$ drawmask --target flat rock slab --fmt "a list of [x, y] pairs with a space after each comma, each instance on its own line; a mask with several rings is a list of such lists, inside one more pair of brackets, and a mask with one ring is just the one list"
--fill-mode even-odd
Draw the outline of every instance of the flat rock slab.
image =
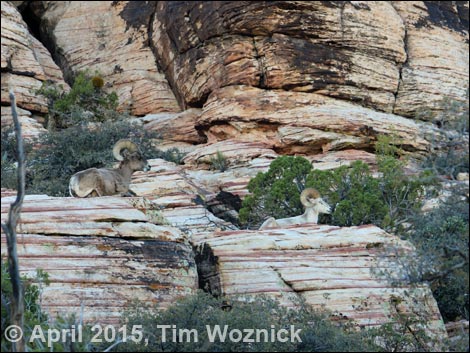
[[[85, 322], [118, 324], [121, 314], [136, 299], [146, 304], [155, 304], [163, 308], [173, 303], [175, 299], [192, 293], [198, 286], [197, 273], [192, 248], [184, 234], [176, 228], [149, 223], [145, 214], [132, 206], [131, 199], [108, 197], [83, 199], [73, 198], [55, 198], [44, 195], [25, 196], [18, 228], [18, 252], [21, 274], [35, 280], [36, 270], [41, 269], [49, 274], [50, 286], [44, 286], [42, 297], [42, 308], [51, 315], [75, 313], [79, 318], [82, 314]], [[2, 199], [1, 218], [4, 223], [8, 216], [9, 205], [16, 196], [7, 196]], [[6, 238], [2, 231], [2, 259], [7, 253]], [[6, 191], [1, 194], [12, 195]]]

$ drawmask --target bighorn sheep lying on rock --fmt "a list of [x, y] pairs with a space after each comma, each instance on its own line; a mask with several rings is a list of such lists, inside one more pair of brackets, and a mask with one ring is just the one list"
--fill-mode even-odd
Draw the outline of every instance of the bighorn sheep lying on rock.
[[287, 218], [280, 219], [276, 219], [272, 217], [268, 218], [260, 227], [259, 229], [275, 228], [283, 226], [300, 224], [307, 223], [317, 223], [319, 214], [322, 213], [328, 214], [331, 213], [331, 209], [329, 205], [322, 199], [318, 191], [312, 188], [308, 188], [303, 191], [300, 196], [300, 200], [302, 204], [305, 208], [304, 214], [298, 216]]
[[69, 188], [70, 195], [74, 197], [93, 197], [119, 194], [122, 196], [134, 195], [129, 189], [132, 174], [136, 171], [146, 171], [150, 169], [147, 161], [132, 141], [125, 139], [121, 139], [114, 145], [113, 152], [114, 157], [120, 162], [119, 168], [91, 168], [74, 174], [70, 179]]

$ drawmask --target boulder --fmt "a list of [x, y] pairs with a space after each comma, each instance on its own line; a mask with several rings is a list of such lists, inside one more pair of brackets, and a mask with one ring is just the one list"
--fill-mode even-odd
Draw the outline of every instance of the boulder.
[[[122, 313], [136, 299], [146, 304], [159, 306], [163, 308], [173, 303], [175, 299], [191, 293], [197, 289], [197, 274], [193, 253], [186, 236], [177, 229], [169, 226], [156, 225], [148, 221], [148, 216], [132, 206], [132, 201], [117, 197], [107, 197], [86, 199], [66, 198], [53, 198], [46, 195], [27, 195], [24, 201], [18, 228], [18, 254], [21, 275], [26, 275], [34, 282], [37, 268], [49, 274], [50, 285], [43, 287], [41, 308], [53, 316], [70, 314], [83, 315], [84, 321], [94, 324], [118, 324]], [[16, 196], [2, 196], [1, 223], [7, 220], [9, 205]], [[2, 257], [6, 255], [6, 238], [2, 231]]]
[[264, 294], [277, 299], [284, 305], [291, 306], [295, 304], [296, 297], [300, 297], [315, 308], [330, 310], [336, 319], [351, 319], [362, 327], [372, 327], [389, 322], [395, 309], [403, 313], [410, 313], [418, 302], [421, 309], [430, 316], [429, 329], [442, 337], [446, 336], [445, 329], [439, 310], [429, 287], [424, 285], [418, 288], [411, 288], [404, 283], [397, 288], [378, 275], [383, 268], [395, 272], [396, 266], [392, 252], [383, 251], [391, 246], [405, 253], [413, 252], [411, 244], [372, 225], [349, 227], [340, 227], [325, 225], [305, 224], [283, 228], [258, 231], [226, 231], [193, 235], [192, 242], [197, 249], [196, 259], [198, 266], [200, 285], [209, 289], [213, 294], [231, 296]]

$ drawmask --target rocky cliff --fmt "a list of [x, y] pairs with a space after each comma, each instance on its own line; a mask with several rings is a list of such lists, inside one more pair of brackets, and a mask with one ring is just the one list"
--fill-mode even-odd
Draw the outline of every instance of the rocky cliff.
[[[83, 303], [88, 313], [115, 322], [119, 312], [133, 297], [166, 305], [176, 297], [189, 293], [213, 278], [220, 293], [269, 292], [278, 296], [287, 291], [304, 296], [313, 305], [326, 304], [363, 324], [383, 322], [387, 316], [378, 303], [387, 301], [391, 294], [367, 272], [371, 261], [375, 261], [373, 244], [399, 240], [373, 227], [340, 229], [320, 226], [299, 227], [277, 232], [243, 232], [229, 222], [237, 207], [229, 207], [247, 195], [247, 182], [259, 171], [265, 171], [273, 159], [282, 154], [303, 154], [316, 168], [327, 169], [359, 159], [374, 164], [373, 150], [377, 134], [395, 133], [405, 140], [404, 149], [411, 153], [425, 154], [441, 137], [435, 122], [443, 97], [464, 100], [468, 83], [468, 2], [367, 1], [323, 2], [298, 1], [250, 2], [111, 1], [79, 2], [47, 1], [1, 2], [2, 127], [11, 123], [8, 87], [15, 91], [26, 138], [43, 133], [48, 104], [36, 91], [47, 80], [66, 86], [80, 70], [99, 71], [105, 81], [105, 90], [118, 92], [120, 109], [138, 117], [148, 129], [161, 132], [165, 146], [176, 146], [188, 152], [181, 167], [158, 159], [151, 161], [152, 171], [134, 176], [132, 189], [147, 201], [106, 198], [89, 201], [31, 196], [25, 202], [19, 238], [22, 270], [29, 273], [39, 266], [51, 274], [52, 286], [45, 291], [44, 304], [54, 313], [68, 307], [76, 311]], [[209, 171], [210, 158], [220, 151], [228, 158], [227, 172]], [[428, 289], [422, 289], [429, 309], [439, 323], [439, 314]], [[372, 308], [354, 314], [353, 306], [370, 295]], [[155, 225], [150, 214], [156, 210], [164, 225]], [[9, 200], [2, 198], [2, 221]], [[324, 293], [331, 293], [332, 300], [325, 303]], [[433, 112], [423, 119], [422, 110]], [[197, 273], [196, 258], [202, 266]], [[357, 265], [361, 270], [350, 272]]]

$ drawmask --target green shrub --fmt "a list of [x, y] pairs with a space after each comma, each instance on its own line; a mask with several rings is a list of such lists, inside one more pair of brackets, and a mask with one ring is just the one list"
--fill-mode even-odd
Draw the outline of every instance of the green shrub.
[[33, 151], [27, 158], [27, 193], [45, 193], [52, 196], [68, 196], [68, 185], [70, 177], [76, 172], [94, 167], [112, 167], [116, 162], [112, 154], [113, 145], [121, 138], [129, 138], [137, 144], [146, 158], [155, 158], [159, 152], [151, 142], [155, 135], [145, 130], [139, 125], [122, 121], [120, 122], [104, 122], [97, 128], [92, 129], [83, 125], [79, 125], [58, 131], [50, 131], [41, 136], [38, 142], [41, 148]]
[[250, 228], [256, 228], [267, 217], [281, 218], [299, 215], [304, 211], [299, 198], [300, 192], [307, 187], [314, 187], [331, 206], [333, 212], [329, 215], [320, 215], [319, 222], [342, 226], [350, 226], [366, 224], [375, 224], [387, 230], [396, 231], [400, 225], [408, 221], [412, 213], [418, 210], [427, 194], [426, 189], [434, 185], [435, 179], [427, 172], [417, 176], [407, 176], [404, 170], [404, 162], [395, 157], [400, 151], [390, 138], [379, 136], [377, 162], [381, 175], [377, 178], [373, 176], [367, 164], [357, 161], [348, 166], [343, 166], [333, 170], [313, 170], [309, 161], [302, 157], [283, 156], [275, 159], [266, 173], [260, 173], [249, 182], [248, 189], [252, 194], [245, 198], [239, 213], [241, 223]]
[[387, 206], [384, 201], [381, 192], [379, 180], [372, 177], [368, 165], [360, 161], [356, 161], [349, 166], [343, 166], [337, 169], [324, 171], [318, 170], [314, 170], [308, 175], [306, 186], [316, 188], [325, 200], [332, 206], [332, 211], [331, 215], [323, 215], [321, 219], [324, 222], [340, 226], [349, 226], [365, 224], [372, 224], [381, 225], [387, 212]]
[[468, 247], [469, 237], [469, 205], [464, 196], [468, 191], [467, 187], [455, 187], [451, 190], [452, 194], [447, 200], [431, 211], [425, 214], [417, 214], [412, 220], [412, 226], [406, 237], [416, 246], [418, 256], [406, 260], [404, 268], [407, 277], [413, 283], [419, 283], [426, 280], [430, 283], [441, 313], [446, 321], [469, 319], [469, 269], [468, 265], [469, 251]]
[[[112, 147], [120, 138], [129, 138], [137, 144], [147, 159], [154, 158], [163, 158], [180, 164], [184, 155], [176, 149], [165, 151], [158, 150], [154, 144], [158, 137], [156, 133], [147, 131], [140, 125], [136, 123], [129, 123], [127, 115], [116, 111], [117, 103], [117, 97], [116, 93], [107, 94], [102, 89], [105, 81], [96, 73], [94, 77], [83, 71], [75, 79], [70, 92], [64, 92], [60, 87], [50, 84], [45, 84], [38, 92], [45, 95], [49, 101], [49, 129], [34, 142], [25, 144], [26, 156], [26, 193], [45, 193], [52, 196], [68, 196], [68, 185], [70, 177], [76, 172], [94, 167], [112, 167], [116, 162], [112, 154]], [[14, 153], [14, 137], [10, 136], [12, 129], [2, 130], [2, 187], [16, 188], [16, 159]], [[36, 146], [33, 150], [30, 145]]]
[[306, 180], [309, 173], [312, 168], [310, 162], [302, 157], [282, 156], [272, 162], [267, 173], [260, 173], [248, 183], [248, 190], [252, 193], [245, 198], [239, 213], [240, 222], [251, 228], [257, 228], [264, 219], [270, 216], [281, 218], [303, 213], [303, 208], [300, 202], [300, 193], [305, 187]]
[[387, 206], [387, 213], [382, 222], [381, 227], [389, 231], [397, 233], [402, 233], [404, 224], [408, 223], [415, 214], [419, 213], [425, 199], [434, 194], [436, 190], [439, 186], [435, 174], [429, 170], [425, 170], [416, 175], [409, 175], [405, 172], [406, 158], [396, 158], [404, 153], [397, 145], [401, 143], [399, 139], [395, 136], [379, 135], [376, 146], [376, 157], [378, 170], [381, 174], [379, 181], [382, 199]]
[[[252, 351], [256, 352], [269, 351], [303, 351], [307, 352], [326, 351], [363, 351], [372, 350], [376, 348], [366, 342], [361, 333], [355, 333], [349, 330], [347, 326], [337, 327], [329, 320], [326, 314], [318, 313], [304, 303], [300, 303], [298, 310], [290, 310], [281, 306], [276, 301], [264, 297], [231, 299], [215, 298], [205, 292], [201, 292], [181, 299], [164, 311], [144, 307], [137, 303], [125, 313], [123, 323], [130, 327], [134, 325], [142, 325], [143, 338], [148, 339], [147, 344], [136, 344], [130, 341], [115, 348], [120, 351], [168, 351], [172, 352], [179, 351], [198, 352], [196, 351], [221, 352]], [[290, 325], [294, 326], [295, 330], [300, 329], [299, 336], [302, 342], [271, 342], [268, 336], [268, 342], [264, 342], [264, 335], [260, 334], [258, 342], [231, 342], [227, 335], [224, 343], [217, 336], [213, 343], [210, 342], [206, 325], [212, 330], [218, 324], [222, 331], [227, 324], [227, 333], [231, 330], [258, 329], [266, 329], [270, 334], [272, 326], [276, 331], [285, 327], [290, 333]], [[186, 342], [187, 334], [179, 335], [179, 329], [192, 330], [197, 333], [197, 342], [195, 342], [195, 332], [190, 337], [190, 342]], [[166, 343], [162, 338], [162, 329], [156, 325], [169, 325], [166, 334]], [[173, 341], [172, 328], [176, 329], [176, 342]]]
[[226, 157], [222, 152], [218, 151], [217, 152], [215, 156], [211, 156], [210, 159], [211, 170], [216, 170], [222, 172], [226, 171], [229, 165], [229, 163]]
[[47, 127], [49, 131], [60, 129], [79, 124], [83, 124], [118, 120], [121, 119], [123, 114], [116, 111], [118, 103], [118, 95], [114, 92], [107, 94], [102, 88], [105, 83], [98, 73], [93, 76], [87, 72], [79, 72], [75, 78], [72, 86], [70, 92], [65, 92], [62, 87], [45, 82], [41, 88], [37, 93], [45, 96], [48, 100], [49, 111]]

